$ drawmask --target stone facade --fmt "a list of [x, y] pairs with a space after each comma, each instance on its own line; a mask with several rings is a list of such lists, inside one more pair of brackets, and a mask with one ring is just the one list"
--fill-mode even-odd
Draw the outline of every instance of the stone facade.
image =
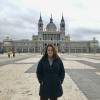
[[92, 40], [86, 41], [73, 41], [70, 39], [70, 35], [69, 34], [65, 35], [65, 23], [63, 15], [62, 16], [60, 24], [60, 29], [57, 29], [56, 25], [54, 24], [52, 16], [51, 15], [50, 21], [47, 25], [44, 31], [44, 27], [43, 22], [41, 15], [40, 16], [38, 23], [38, 35], [34, 35], [32, 36], [32, 40], [12, 40], [7, 37], [3, 42], [3, 46], [5, 51], [11, 50], [15, 50], [17, 52], [42, 52], [48, 44], [53, 44], [58, 52], [75, 53], [87, 53], [100, 52], [100, 49], [98, 41], [94, 38]]

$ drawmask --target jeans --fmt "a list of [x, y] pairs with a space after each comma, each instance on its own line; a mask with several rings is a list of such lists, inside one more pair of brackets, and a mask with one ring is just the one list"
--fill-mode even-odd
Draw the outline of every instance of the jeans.
[[57, 97], [52, 98], [48, 99], [50, 98], [40, 96], [40, 100], [49, 100], [47, 99], [52, 100], [57, 100]]

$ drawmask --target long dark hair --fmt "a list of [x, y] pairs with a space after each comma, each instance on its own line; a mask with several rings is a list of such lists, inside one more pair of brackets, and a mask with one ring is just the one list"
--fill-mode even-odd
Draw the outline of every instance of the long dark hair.
[[58, 57], [57, 52], [55, 48], [52, 44], [48, 44], [45, 49], [43, 54], [43, 58], [46, 57], [48, 57], [47, 51], [48, 47], [52, 47], [53, 51], [53, 58], [57, 58]]

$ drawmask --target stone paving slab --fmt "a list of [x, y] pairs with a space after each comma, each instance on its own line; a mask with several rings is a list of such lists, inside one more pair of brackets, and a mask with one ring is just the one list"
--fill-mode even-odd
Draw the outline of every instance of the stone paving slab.
[[[37, 64], [39, 60], [41, 57], [41, 55], [37, 54], [38, 55], [29, 58], [14, 62], [13, 64], [4, 65], [3, 67], [0, 67], [0, 100], [39, 100], [39, 94], [38, 96], [39, 89], [39, 85], [38, 81], [36, 77], [36, 70]], [[58, 99], [59, 100], [100, 100], [99, 96], [98, 94], [100, 93], [99, 86], [99, 79], [100, 75], [98, 75], [98, 77], [94, 71], [96, 68], [93, 67], [83, 63], [79, 62], [77, 62], [75, 57], [71, 56], [69, 57], [65, 55], [60, 55], [61, 59], [62, 58], [64, 65], [66, 71], [65, 78], [63, 85], [63, 90], [64, 92], [63, 96]], [[82, 58], [78, 58], [79, 61]], [[91, 60], [90, 64], [92, 62]], [[99, 71], [98, 74], [100, 73]], [[93, 92], [94, 94], [92, 94]], [[95, 93], [94, 92], [95, 90]]]
[[82, 57], [78, 56], [78, 57], [73, 55], [69, 55], [65, 54], [67, 55], [59, 55], [63, 58], [62, 59], [66, 61], [67, 60], [71, 61], [74, 60], [72, 61], [77, 60], [81, 60], [79, 59], [86, 61], [94, 63], [100, 63], [100, 60], [95, 59], [87, 58], [83, 56]]
[[[0, 90], [2, 90], [0, 94], [0, 100], [28, 100], [26, 99], [31, 100], [39, 100], [38, 92], [39, 90], [39, 84], [37, 80], [36, 75], [35, 73], [23, 74], [26, 68], [27, 69], [28, 69], [30, 65], [22, 65], [25, 67], [22, 67], [20, 66], [18, 67], [17, 66], [12, 64], [13, 65], [3, 67], [2, 71], [3, 70], [4, 70], [6, 75], [5, 75], [2, 73], [0, 73], [0, 75], [3, 74], [3, 76], [1, 80], [0, 81]], [[74, 97], [74, 100], [87, 100], [80, 91], [70, 78], [66, 73], [66, 78], [63, 85], [64, 91], [64, 95], [60, 98], [58, 99], [61, 100], [72, 100]], [[4, 82], [6, 81], [7, 83], [2, 83], [4, 80]], [[12, 74], [9, 74], [9, 70], [10, 72]], [[14, 67], [16, 67], [16, 71]], [[18, 68], [20, 67], [21, 67], [21, 68]]]
[[89, 53], [85, 54], [77, 54], [76, 56], [88, 58], [98, 60], [100, 60], [100, 53], [92, 54], [87, 54]]
[[13, 63], [16, 61], [18, 61], [32, 57], [33, 57], [37, 54], [20, 54], [22, 55], [17, 55], [14, 59], [13, 57], [9, 58], [6, 57], [6, 59], [2, 59], [2, 56], [0, 59], [0, 66], [1, 66]]

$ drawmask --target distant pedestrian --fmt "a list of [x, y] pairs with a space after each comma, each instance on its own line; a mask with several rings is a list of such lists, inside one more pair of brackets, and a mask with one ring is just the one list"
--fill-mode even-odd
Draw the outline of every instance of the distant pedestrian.
[[8, 52], [8, 58], [10, 58], [10, 52]]
[[15, 51], [13, 51], [13, 59], [15, 56]]
[[62, 85], [65, 75], [65, 71], [63, 63], [59, 56], [58, 56], [56, 51], [53, 45], [49, 44], [46, 48], [45, 52], [43, 56], [40, 60], [38, 64], [36, 72], [38, 80], [40, 84], [40, 91], [39, 89], [40, 100], [48, 100], [50, 97], [50, 100], [57, 100], [57, 98], [62, 96], [63, 94], [63, 90]]

